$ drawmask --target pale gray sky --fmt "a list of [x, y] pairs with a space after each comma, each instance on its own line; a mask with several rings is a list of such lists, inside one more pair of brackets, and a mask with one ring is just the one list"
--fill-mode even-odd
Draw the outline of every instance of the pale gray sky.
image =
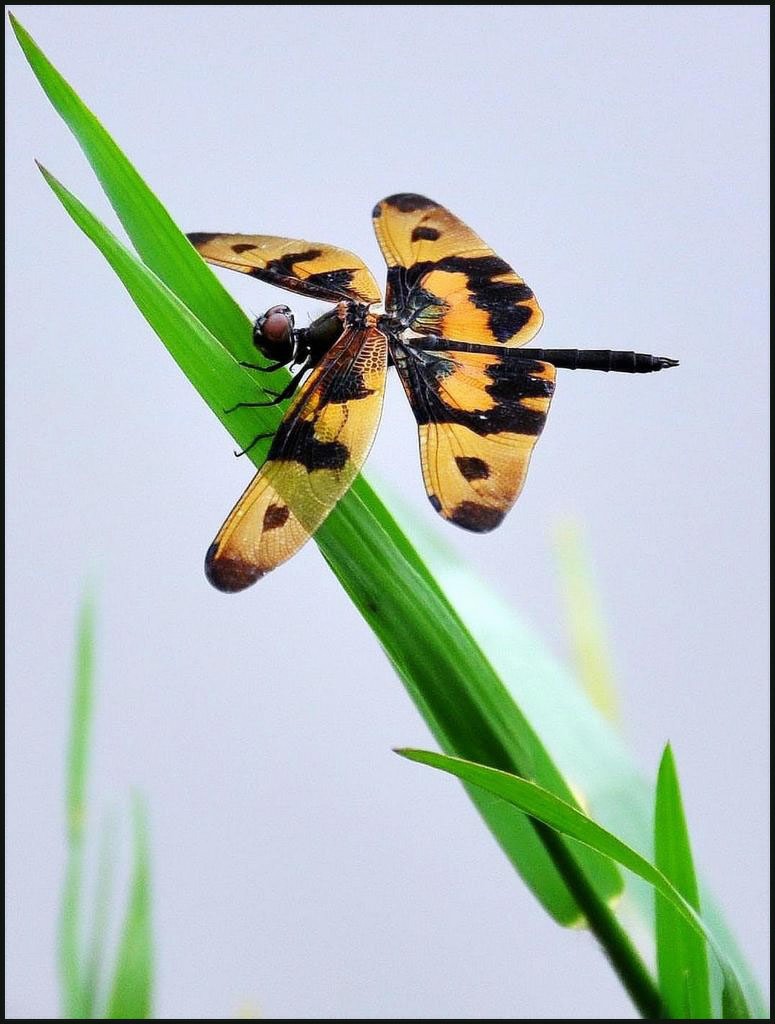
[[[551, 541], [555, 523], [571, 515], [584, 525], [605, 601], [630, 745], [644, 773], [653, 774], [666, 739], [675, 746], [698, 862], [762, 977], [767, 954], [768, 526], [767, 9], [764, 5], [474, 6], [18, 5], [14, 12], [102, 120], [184, 229], [273, 233], [341, 244], [384, 273], [368, 215], [376, 200], [397, 190], [428, 193], [470, 223], [535, 289], [546, 318], [539, 345], [631, 349], [679, 357], [681, 368], [647, 378], [564, 373], [520, 503], [499, 530], [485, 536], [465, 535], [434, 517], [422, 490], [413, 417], [395, 380], [369, 465], [532, 623], [558, 658], [568, 654]], [[517, 879], [454, 782], [396, 759], [390, 747], [432, 743], [380, 649], [313, 546], [243, 596], [226, 597], [209, 588], [201, 569], [204, 550], [251, 474], [230, 440], [162, 349], [101, 257], [75, 229], [33, 167], [36, 156], [112, 226], [116, 222], [81, 153], [42, 94], [7, 28], [7, 530], [8, 648], [7, 1015], [21, 1019], [57, 1014], [54, 935], [63, 863], [62, 777], [74, 618], [85, 579], [96, 579], [99, 599], [99, 693], [92, 805], [124, 810], [131, 785], [142, 787], [151, 809], [158, 960], [158, 1017], [227, 1018], [248, 1003], [268, 1017], [621, 1018], [635, 1014], [591, 939], [554, 926]], [[224, 281], [252, 315], [284, 297], [276, 289], [224, 273]]]

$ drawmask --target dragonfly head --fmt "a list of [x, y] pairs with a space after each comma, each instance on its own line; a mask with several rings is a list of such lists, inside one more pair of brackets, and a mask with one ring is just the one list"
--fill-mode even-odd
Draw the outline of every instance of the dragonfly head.
[[275, 305], [256, 320], [253, 330], [253, 343], [262, 354], [274, 362], [283, 363], [289, 363], [293, 361], [295, 356], [296, 343], [294, 327], [295, 323], [293, 313], [287, 305]]

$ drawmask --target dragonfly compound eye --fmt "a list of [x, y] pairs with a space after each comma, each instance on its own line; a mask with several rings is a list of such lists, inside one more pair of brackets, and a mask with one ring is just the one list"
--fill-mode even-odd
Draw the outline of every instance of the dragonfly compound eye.
[[294, 318], [290, 308], [284, 305], [272, 306], [263, 316], [258, 318], [255, 324], [253, 334], [254, 344], [266, 357], [278, 362], [289, 362], [293, 356], [294, 348]]

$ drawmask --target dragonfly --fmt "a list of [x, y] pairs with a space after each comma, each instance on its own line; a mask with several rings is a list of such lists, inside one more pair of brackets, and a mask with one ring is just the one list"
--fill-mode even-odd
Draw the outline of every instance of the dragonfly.
[[485, 533], [499, 526], [523, 488], [532, 452], [545, 423], [554, 392], [557, 368], [646, 373], [678, 365], [677, 360], [634, 352], [568, 349], [522, 349], [542, 327], [543, 315], [531, 287], [470, 228], [441, 204], [416, 193], [397, 193], [379, 201], [372, 212], [374, 230], [388, 269], [385, 297], [365, 263], [351, 252], [331, 245], [272, 236], [197, 232], [186, 236], [206, 261], [247, 275], [333, 306], [306, 327], [298, 327], [288, 305], [274, 305], [255, 321], [252, 342], [268, 363], [242, 364], [259, 372], [294, 367], [289, 385], [267, 401], [239, 403], [235, 408], [290, 402], [274, 435], [260, 434], [253, 443], [272, 436], [266, 460], [222, 526], [205, 557], [206, 577], [219, 591], [240, 592], [294, 555], [320, 526], [351, 485], [367, 458], [379, 425], [389, 365], [395, 366], [418, 424], [421, 468], [430, 505], [446, 520], [469, 531]]

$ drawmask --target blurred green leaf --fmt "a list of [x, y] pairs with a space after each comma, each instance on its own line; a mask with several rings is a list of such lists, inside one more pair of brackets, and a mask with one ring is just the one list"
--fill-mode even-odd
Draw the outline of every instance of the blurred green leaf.
[[108, 1004], [107, 1016], [111, 1019], [149, 1019], [151, 1015], [151, 998], [153, 982], [153, 950], [151, 916], [151, 890], [146, 815], [142, 802], [136, 796], [133, 810], [134, 848], [134, 860], [129, 897], [120, 940], [112, 989]]
[[63, 1018], [68, 1019], [98, 1019], [104, 1016], [126, 1019], [142, 1019], [149, 1016], [152, 968], [148, 851], [144, 816], [138, 800], [135, 808], [133, 877], [120, 947], [117, 954], [109, 1009], [101, 1013], [103, 970], [106, 954], [113, 856], [112, 829], [107, 822], [103, 829], [94, 897], [94, 909], [87, 946], [82, 925], [82, 906], [84, 899], [87, 792], [95, 694], [94, 659], [95, 639], [93, 603], [88, 596], [82, 603], [77, 630], [74, 679], [66, 778], [66, 799], [68, 852], [59, 921], [58, 954]]
[[[655, 889], [655, 908], [658, 975], [661, 994], [673, 1017], [679, 1019], [708, 1019], [713, 1017], [706, 942], [676, 911], [671, 902]], [[699, 914], [700, 908], [699, 894], [676, 768], [672, 748], [667, 744], [659, 768], [656, 792], [654, 835], [655, 865]]]
[[566, 610], [566, 617], [576, 673], [592, 704], [611, 722], [618, 726], [620, 716], [619, 702], [613, 675], [598, 591], [594, 585], [590, 560], [584, 549], [580, 529], [576, 523], [566, 522], [556, 529], [556, 549], [561, 578], [561, 590]]
[[88, 597], [82, 602], [77, 629], [73, 693], [66, 770], [67, 859], [59, 922], [58, 947], [59, 970], [63, 1016], [70, 1018], [86, 1017], [87, 1011], [80, 954], [81, 903], [83, 880], [83, 851], [87, 808], [86, 795], [90, 742], [94, 701], [94, 614], [92, 600]]
[[86, 597], [82, 605], [77, 630], [73, 699], [71, 709], [70, 737], [68, 747], [66, 777], [67, 790], [66, 799], [68, 836], [71, 843], [77, 845], [83, 841], [86, 819], [86, 796], [91, 730], [93, 718], [94, 694], [94, 611], [91, 597]]
[[113, 870], [115, 859], [113, 822], [109, 819], [105, 819], [101, 834], [97, 870], [97, 877], [94, 898], [92, 924], [88, 947], [84, 958], [83, 981], [83, 1011], [86, 1019], [93, 1019], [99, 1016], [98, 1009], [104, 1002], [102, 987], [108, 943], [108, 928], [110, 913]]

